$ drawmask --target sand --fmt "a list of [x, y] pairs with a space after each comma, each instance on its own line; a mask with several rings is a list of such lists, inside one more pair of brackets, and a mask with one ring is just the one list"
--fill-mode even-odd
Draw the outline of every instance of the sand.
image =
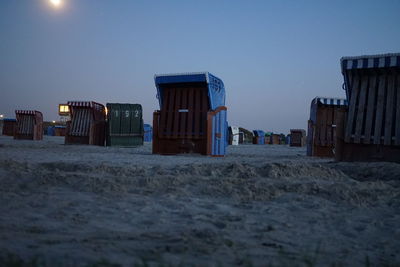
[[151, 143], [135, 148], [125, 148], [63, 145], [63, 137], [47, 137], [42, 141], [16, 141], [9, 137], [0, 136], [0, 265], [17, 261], [30, 262], [35, 259], [49, 266], [83, 266], [115, 263], [125, 266], [177, 266], [230, 266], [234, 265], [249, 266], [365, 266], [400, 265], [400, 163], [336, 163], [329, 159], [311, 158], [305, 156], [305, 148], [271, 145], [260, 146], [254, 145], [230, 146], [226, 158], [214, 158], [196, 155], [162, 156], [151, 154]]

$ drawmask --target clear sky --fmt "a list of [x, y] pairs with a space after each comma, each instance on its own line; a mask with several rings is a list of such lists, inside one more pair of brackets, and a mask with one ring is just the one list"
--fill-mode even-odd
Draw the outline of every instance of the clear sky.
[[307, 128], [310, 102], [315, 96], [345, 97], [339, 61], [342, 56], [396, 52], [400, 52], [400, 0], [318, 1], [297, 0], [287, 1], [184, 0], [180, 1], [132, 0], [64, 0], [61, 8], [56, 9], [49, 4], [49, 0], [0, 0], [0, 113], [13, 118], [15, 109], [34, 109], [42, 111], [46, 120], [58, 120], [57, 105], [70, 100], [93, 100], [104, 104], [108, 102], [139, 103], [144, 107], [144, 121], [152, 123], [152, 112], [158, 108], [153, 74], [166, 73], [208, 71], [222, 79], [226, 87], [229, 124], [248, 128], [287, 133], [290, 128]]

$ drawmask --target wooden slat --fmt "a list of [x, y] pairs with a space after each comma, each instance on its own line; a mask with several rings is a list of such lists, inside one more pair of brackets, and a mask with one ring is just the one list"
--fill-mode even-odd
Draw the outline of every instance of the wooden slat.
[[85, 120], [84, 122], [85, 114], [85, 109], [80, 109], [79, 112], [79, 118], [78, 123], [79, 127], [77, 131], [77, 133], [79, 136], [83, 136], [85, 135], [84, 130], [85, 125], [84, 124]]
[[19, 121], [20, 119], [19, 126], [19, 133], [22, 134], [24, 133], [25, 129], [25, 125], [26, 125], [25, 121], [25, 117], [21, 115]]
[[17, 133], [23, 134], [25, 131], [26, 124], [25, 120], [26, 120], [25, 116], [20, 115], [19, 121], [18, 125], [19, 123], [19, 128], [18, 126], [19, 130], [18, 128], [19, 132]]
[[166, 137], [169, 138], [171, 137], [172, 132], [173, 120], [174, 120], [173, 116], [174, 110], [173, 111], [175, 100], [176, 88], [172, 89], [171, 90], [169, 100], [167, 114], [168, 114], [166, 126], [165, 132], [166, 130]]
[[377, 103], [377, 107], [375, 123], [374, 136], [374, 144], [380, 144], [381, 142], [381, 134], [383, 118], [383, 114], [385, 98], [385, 86], [386, 78], [387, 78], [385, 74], [381, 74], [379, 77], [378, 96]]
[[350, 142], [353, 127], [354, 119], [355, 119], [356, 103], [357, 99], [359, 90], [359, 85], [360, 77], [358, 73], [354, 73], [351, 75], [355, 75], [352, 79], [352, 87], [351, 91], [349, 107], [348, 116], [345, 132], [345, 142]]
[[[187, 125], [186, 120], [187, 122], [187, 114], [189, 112], [182, 112], [180, 115], [180, 136], [182, 137], [186, 137], [188, 133]], [[187, 100], [188, 90], [184, 90], [182, 93], [182, 96], [181, 109], [188, 109]]]
[[347, 74], [349, 82], [349, 88], [353, 88], [353, 83], [357, 80], [353, 79], [357, 76], [356, 75], [352, 75], [352, 73], [355, 73], [351, 70], [347, 70]]
[[392, 139], [392, 134], [393, 116], [394, 100], [395, 102], [394, 96], [395, 84], [395, 77], [393, 73], [390, 73], [388, 77], [387, 99], [386, 104], [385, 122], [384, 145], [391, 145]]
[[202, 89], [202, 101], [201, 120], [201, 130], [203, 134], [203, 138], [204, 136], [206, 139], [207, 125], [207, 113], [209, 109], [208, 100], [208, 94], [206, 90], [207, 89]]
[[194, 101], [194, 90], [193, 88], [189, 88], [188, 96], [189, 100], [188, 107], [189, 111], [187, 121], [187, 127], [188, 131], [187, 138], [192, 138], [193, 136], [193, 123]]
[[23, 125], [23, 117], [21, 115], [17, 115], [16, 130], [17, 133], [19, 134], [23, 132], [23, 127], [22, 129]]
[[175, 96], [175, 104], [173, 109], [174, 111], [174, 120], [172, 134], [173, 132], [173, 138], [177, 138], [179, 134], [179, 130], [181, 115], [179, 111], [181, 102], [182, 92], [185, 89], [176, 89]]
[[[87, 125], [86, 127], [87, 135], [89, 135], [90, 129], [90, 128], [95, 120], [94, 114], [94, 110], [92, 109], [88, 109], [86, 110], [87, 114]], [[98, 138], [98, 136], [94, 137], [97, 138]], [[96, 134], [98, 133], [97, 131]]]
[[87, 125], [87, 111], [86, 109], [82, 109], [81, 112], [80, 124], [79, 135], [84, 136], [88, 135], [86, 131]]
[[28, 134], [29, 132], [30, 124], [30, 120], [28, 116], [24, 116], [24, 129], [23, 134]]
[[314, 144], [319, 146], [320, 144], [321, 146], [321, 141], [320, 137], [321, 133], [321, 123], [319, 119], [319, 113], [321, 112], [317, 111], [317, 117], [314, 128]]
[[158, 121], [159, 121], [158, 130], [158, 136], [162, 138], [163, 137], [165, 136], [166, 126], [167, 118], [168, 114], [168, 110], [167, 110], [169, 102], [170, 92], [172, 90], [166, 89], [164, 89], [163, 96], [163, 101], [162, 106], [160, 111], [160, 115]]
[[75, 123], [76, 114], [75, 110], [74, 110], [71, 116], [71, 121], [69, 125], [69, 128], [67, 128], [68, 133], [66, 134], [70, 135], [73, 135], [74, 130], [74, 126], [76, 122]]
[[75, 135], [81, 136], [82, 122], [83, 110], [81, 109], [76, 109], [75, 113], [76, 113], [75, 121], [74, 134]]
[[76, 130], [75, 130], [77, 126], [78, 118], [79, 114], [77, 109], [76, 111], [75, 108], [73, 114], [72, 118], [70, 131], [70, 135], [75, 135]]
[[76, 135], [76, 134], [78, 130], [78, 126], [79, 118], [80, 114], [78, 109], [74, 109], [74, 115], [72, 119], [72, 123], [71, 132], [72, 135]]
[[371, 142], [372, 129], [373, 121], [375, 113], [375, 101], [377, 92], [376, 91], [377, 74], [375, 71], [371, 76], [369, 82], [369, 87], [368, 85], [369, 90], [368, 95], [368, 100], [366, 112], [366, 119], [365, 130], [364, 137], [365, 135], [364, 142], [366, 144], [370, 144]]
[[317, 116], [316, 114], [315, 129], [314, 136], [315, 140], [315, 144], [319, 146], [320, 144], [321, 146], [321, 141], [320, 137], [321, 133], [321, 122], [320, 115], [321, 117], [321, 112], [317, 107], [317, 112], [316, 110]]
[[32, 115], [27, 117], [29, 118], [29, 123], [28, 134], [34, 134], [34, 127], [35, 125], [34, 120], [34, 116]]
[[81, 126], [80, 131], [79, 131], [82, 136], [87, 136], [89, 135], [88, 122], [89, 118], [88, 113], [89, 113], [87, 109], [86, 108], [82, 110], [81, 117]]
[[364, 122], [365, 105], [367, 93], [368, 83], [368, 77], [367, 73], [364, 73], [361, 79], [360, 95], [359, 97], [357, 114], [356, 125], [354, 136], [354, 143], [360, 143], [361, 139], [363, 122]]
[[[338, 114], [342, 108], [340, 107], [341, 108], [337, 108], [333, 109], [332, 125], [332, 141], [334, 145], [336, 142], [336, 131], [338, 123], [337, 118], [338, 118]], [[334, 128], [333, 126], [334, 124], [335, 126]]]
[[200, 120], [200, 113], [201, 111], [200, 106], [201, 98], [200, 100], [201, 95], [201, 91], [199, 90], [195, 90], [194, 97], [195, 104], [194, 109], [194, 116], [193, 120], [194, 126], [194, 134], [195, 138], [199, 138], [200, 126], [201, 121]]
[[400, 72], [397, 72], [396, 77], [396, 89], [397, 93], [396, 110], [396, 122], [395, 133], [396, 135], [395, 140], [395, 144], [399, 146], [400, 146]]
[[322, 107], [321, 114], [321, 126], [320, 137], [320, 141], [322, 146], [326, 146], [327, 144], [327, 139], [326, 141], [327, 135], [327, 109], [326, 107]]
[[24, 116], [25, 120], [24, 126], [25, 126], [24, 134], [29, 134], [30, 130], [31, 124], [30, 116]]
[[25, 126], [24, 120], [25, 120], [24, 116], [20, 115], [18, 121], [17, 120], [18, 126], [17, 125], [18, 129], [18, 133], [20, 134], [23, 134], [24, 130], [24, 124]]
[[332, 124], [334, 124], [333, 119], [334, 116], [333, 115], [335, 108], [331, 107], [330, 106], [327, 110], [327, 120], [326, 124], [327, 130], [326, 136], [327, 140], [327, 145], [331, 146], [334, 142], [333, 141]]

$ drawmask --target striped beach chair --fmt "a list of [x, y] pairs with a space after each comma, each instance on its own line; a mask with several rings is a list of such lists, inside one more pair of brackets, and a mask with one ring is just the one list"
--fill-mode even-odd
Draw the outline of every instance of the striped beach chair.
[[105, 143], [105, 125], [106, 113], [104, 105], [91, 101], [69, 101], [68, 104], [71, 120], [67, 122], [67, 125], [65, 137], [65, 144], [83, 144], [98, 145], [103, 146]]
[[353, 57], [343, 57], [341, 60], [341, 67], [344, 78], [344, 87], [349, 105], [348, 111], [343, 117], [340, 127], [336, 159], [346, 161], [391, 161], [400, 162], [400, 53], [395, 54], [389, 54], [365, 56]]
[[14, 135], [14, 139], [38, 140], [43, 140], [43, 116], [41, 112], [34, 110], [15, 110], [16, 118], [16, 126]]

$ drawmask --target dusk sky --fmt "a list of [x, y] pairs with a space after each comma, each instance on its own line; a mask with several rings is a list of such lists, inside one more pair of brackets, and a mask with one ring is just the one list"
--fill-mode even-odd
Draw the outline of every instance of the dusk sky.
[[51, 5], [49, 0], [0, 0], [0, 114], [14, 119], [14, 109], [35, 109], [43, 112], [45, 121], [58, 120], [57, 105], [72, 100], [91, 100], [103, 103], [139, 103], [143, 105], [145, 122], [152, 123], [152, 112], [158, 108], [153, 74], [208, 71], [222, 79], [225, 85], [229, 124], [252, 129], [288, 133], [290, 128], [306, 128], [311, 100], [316, 96], [346, 97], [342, 87], [343, 80], [339, 63], [341, 57], [396, 52], [400, 52], [400, 1], [266, 1], [203, 0], [199, 1], [76, 0], [64, 0], [58, 9]]

